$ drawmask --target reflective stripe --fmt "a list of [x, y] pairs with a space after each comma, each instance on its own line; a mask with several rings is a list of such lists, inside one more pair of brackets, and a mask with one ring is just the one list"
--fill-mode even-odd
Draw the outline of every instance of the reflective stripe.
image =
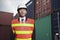
[[23, 39], [19, 38], [15, 38], [15, 40], [32, 40], [32, 38]]
[[15, 31], [16, 34], [30, 34], [34, 31]]
[[29, 26], [34, 27], [34, 24], [27, 24], [23, 23], [25, 24], [20, 23], [18, 24], [12, 24], [12, 27], [21, 26]]
[[32, 34], [16, 34], [16, 38], [31, 38], [32, 36]]

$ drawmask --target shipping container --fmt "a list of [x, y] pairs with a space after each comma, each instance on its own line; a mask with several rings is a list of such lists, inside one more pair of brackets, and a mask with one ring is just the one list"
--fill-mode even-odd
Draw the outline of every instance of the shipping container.
[[60, 10], [60, 0], [51, 0], [51, 6], [53, 11], [56, 10]]
[[52, 40], [51, 27], [51, 0], [35, 0], [35, 40]]
[[36, 36], [35, 40], [52, 40], [51, 27], [51, 15], [49, 15], [42, 18], [38, 18], [36, 21], [35, 19], [35, 38]]
[[52, 13], [51, 16], [51, 20], [52, 32], [52, 37], [53, 39], [51, 40], [59, 40], [59, 13], [60, 15], [59, 11], [56, 11]]
[[0, 40], [13, 40], [12, 28], [11, 27], [11, 22], [13, 18], [13, 14], [11, 13], [0, 11]]
[[47, 15], [51, 13], [51, 0], [35, 0], [35, 16], [36, 20], [38, 18], [40, 18]]
[[[36, 27], [36, 31], [37, 33], [36, 33], [36, 40], [38, 39], [38, 40], [44, 40], [44, 38], [46, 38], [46, 40], [48, 39], [48, 40], [60, 40], [59, 38], [59, 33], [60, 31], [59, 31], [60, 29], [59, 27], [60, 25], [59, 22], [60, 20], [59, 20], [60, 18], [59, 18], [59, 15], [60, 15], [60, 0], [35, 0], [35, 18], [36, 20], [35, 20], [35, 27]], [[45, 21], [45, 19], [48, 20], [48, 19], [46, 19], [46, 17], [49, 17], [48, 14], [52, 16], [50, 16], [51, 19], [49, 19], [51, 23], [51, 25], [48, 23], [50, 25], [50, 30], [51, 32], [50, 33], [52, 34], [50, 36], [49, 38], [51, 37], [51, 39], [49, 39], [46, 37], [41, 38], [43, 36], [43, 33], [45, 30], [44, 30], [45, 29], [43, 25], [44, 24], [44, 21], [40, 21], [43, 20], [43, 17]], [[47, 21], [45, 23], [47, 23]], [[46, 31], [48, 31], [47, 29]], [[41, 35], [40, 37], [39, 35]], [[47, 26], [47, 25], [44, 25]], [[40, 29], [43, 29], [43, 30]], [[43, 31], [43, 32], [40, 31]], [[58, 14], [59, 13], [59, 15]], [[39, 30], [37, 31], [37, 30]], [[40, 34], [40, 33], [42, 33]], [[42, 27], [41, 26], [42, 26]], [[43, 29], [44, 28], [44, 29]], [[44, 30], [44, 31], [43, 30]], [[57, 35], [57, 36], [56, 36]]]

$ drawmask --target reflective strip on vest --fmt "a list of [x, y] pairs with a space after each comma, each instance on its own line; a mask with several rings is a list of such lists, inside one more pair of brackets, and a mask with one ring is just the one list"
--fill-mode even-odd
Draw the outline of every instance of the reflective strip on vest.
[[32, 40], [32, 38], [23, 39], [19, 38], [15, 38], [15, 40]]
[[31, 38], [32, 36], [32, 34], [16, 34], [16, 38], [24, 38], [22, 39], [27, 38]]
[[34, 31], [15, 31], [16, 34], [30, 34]]
[[34, 24], [24, 24], [21, 23], [17, 24], [12, 24], [12, 27], [21, 26], [29, 26], [34, 27]]

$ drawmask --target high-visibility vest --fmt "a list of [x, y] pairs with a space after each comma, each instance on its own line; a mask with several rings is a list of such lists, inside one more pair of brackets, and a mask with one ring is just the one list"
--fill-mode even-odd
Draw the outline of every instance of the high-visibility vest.
[[34, 28], [34, 20], [32, 19], [27, 18], [26, 22], [24, 23], [19, 22], [18, 19], [16, 19], [12, 20], [12, 26], [11, 24], [13, 32], [16, 36], [15, 35], [15, 40], [32, 40], [32, 36]]

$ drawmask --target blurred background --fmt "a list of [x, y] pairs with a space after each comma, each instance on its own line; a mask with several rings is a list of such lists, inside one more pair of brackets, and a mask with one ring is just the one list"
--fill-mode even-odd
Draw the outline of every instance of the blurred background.
[[[13, 40], [13, 36], [12, 36], [13, 34], [12, 34], [12, 30], [11, 30], [11, 21], [12, 21], [12, 19], [14, 19], [19, 17], [17, 13], [17, 8], [20, 3], [24, 3], [24, 4], [28, 5], [27, 7], [28, 13], [26, 16], [35, 20], [35, 40], [60, 40], [60, 34], [59, 33], [60, 33], [60, 0], [25, 0], [25, 1], [24, 0], [6, 0], [4, 1], [4, 0], [0, 0], [0, 40]], [[29, 4], [29, 5], [28, 4]]]

